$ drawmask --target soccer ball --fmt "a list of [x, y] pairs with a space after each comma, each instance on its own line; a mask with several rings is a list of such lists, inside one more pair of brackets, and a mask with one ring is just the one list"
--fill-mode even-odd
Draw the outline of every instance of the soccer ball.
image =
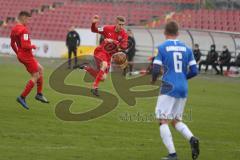
[[113, 60], [117, 65], [121, 65], [127, 62], [127, 57], [125, 53], [121, 52], [118, 52], [114, 54], [112, 58], [113, 58]]

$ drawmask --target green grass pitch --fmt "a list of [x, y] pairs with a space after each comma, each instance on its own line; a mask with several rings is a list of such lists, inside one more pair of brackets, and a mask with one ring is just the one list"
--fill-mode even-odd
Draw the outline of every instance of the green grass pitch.
[[[29, 112], [18, 105], [15, 99], [21, 92], [29, 76], [25, 71], [23, 66], [16, 62], [16, 58], [0, 57], [0, 71], [1, 75], [0, 82], [1, 86], [0, 91], [0, 160], [158, 160], [167, 154], [159, 135], [159, 126], [152, 118], [147, 121], [142, 121], [133, 116], [139, 113], [142, 116], [153, 114], [157, 97], [138, 99], [136, 106], [130, 107], [120, 99], [118, 107], [115, 110], [104, 116], [87, 122], [68, 122], [58, 119], [55, 114], [55, 105], [62, 99], [70, 99], [75, 100], [71, 112], [83, 112], [88, 110], [95, 106], [100, 101], [79, 96], [67, 95], [58, 93], [50, 88], [48, 83], [48, 79], [53, 70], [61, 61], [41, 59], [41, 63], [45, 66], [45, 80], [44, 93], [52, 103], [44, 104], [37, 102], [34, 98], [36, 88], [27, 99], [30, 108]], [[208, 75], [201, 75], [189, 82], [190, 91], [186, 109], [188, 116], [186, 122], [195, 135], [200, 138], [201, 154], [198, 160], [240, 160], [240, 78], [226, 78], [219, 76]], [[182, 136], [171, 128], [173, 134], [176, 150], [181, 160], [191, 160], [189, 144]], [[73, 71], [65, 82], [77, 85], [81, 85], [81, 74], [77, 71]], [[101, 85], [102, 89], [117, 95], [113, 88], [109, 79], [107, 82]], [[124, 118], [125, 114], [132, 115], [132, 119]]]

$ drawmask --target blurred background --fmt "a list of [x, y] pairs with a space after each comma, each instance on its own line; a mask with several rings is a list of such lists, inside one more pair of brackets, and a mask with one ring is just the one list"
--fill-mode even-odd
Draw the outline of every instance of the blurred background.
[[0, 22], [1, 26], [0, 31], [0, 53], [13, 54], [9, 44], [9, 37], [11, 28], [15, 24], [17, 15], [21, 10], [26, 10], [32, 13], [32, 17], [28, 26], [34, 43], [39, 47], [35, 55], [41, 57], [66, 57], [66, 53], [67, 49], [65, 45], [65, 41], [69, 28], [75, 25], [76, 31], [80, 34], [81, 40], [81, 45], [78, 51], [78, 55], [85, 54], [91, 54], [93, 50], [99, 41], [99, 36], [91, 33], [90, 29], [92, 16], [97, 14], [101, 17], [100, 25], [109, 24], [114, 24], [114, 18], [119, 15], [125, 16], [127, 20], [127, 27], [132, 29], [136, 42], [136, 56], [135, 61], [146, 61], [146, 57], [154, 55], [154, 47], [164, 40], [162, 29], [166, 21], [170, 19], [175, 20], [181, 25], [181, 35], [178, 39], [182, 40], [191, 47], [197, 42], [203, 54], [202, 58], [204, 58], [210, 48], [210, 44], [216, 44], [216, 50], [221, 51], [223, 45], [227, 45], [229, 50], [234, 58], [240, 50], [240, 1], [234, 0], [57, 0], [7, 0], [0, 0]]

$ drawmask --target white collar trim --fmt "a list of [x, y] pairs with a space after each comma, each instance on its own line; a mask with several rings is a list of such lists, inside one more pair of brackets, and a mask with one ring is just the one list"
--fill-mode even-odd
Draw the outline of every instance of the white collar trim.
[[180, 41], [177, 39], [167, 39], [167, 41]]

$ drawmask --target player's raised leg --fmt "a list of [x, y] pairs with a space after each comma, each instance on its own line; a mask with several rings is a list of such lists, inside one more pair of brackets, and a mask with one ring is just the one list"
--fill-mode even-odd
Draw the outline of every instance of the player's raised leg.
[[74, 69], [79, 68], [77, 69], [82, 69], [86, 71], [92, 76], [96, 79], [97, 75], [98, 75], [99, 71], [101, 68], [102, 61], [105, 61], [106, 56], [105, 54], [107, 53], [101, 52], [100, 52], [95, 49], [94, 54], [94, 58], [96, 67], [93, 67], [87, 63], [84, 63], [74, 66]]
[[81, 64], [74, 66], [74, 69], [78, 69], [76, 68], [81, 69], [87, 71], [89, 74], [95, 78], [97, 77], [99, 70], [95, 69], [92, 67], [87, 63], [82, 63], [84, 64]]
[[108, 67], [108, 63], [105, 61], [103, 61], [102, 60], [100, 69], [97, 75], [93, 84], [93, 87], [91, 91], [95, 96], [99, 96], [98, 89], [98, 88], [100, 81], [101, 81], [105, 80], [106, 76], [106, 71]]
[[49, 103], [49, 102], [46, 97], [43, 96], [43, 91], [42, 93], [43, 89], [43, 67], [38, 63], [39, 78], [37, 80], [37, 93], [35, 97], [35, 99], [41, 102], [45, 103]]

